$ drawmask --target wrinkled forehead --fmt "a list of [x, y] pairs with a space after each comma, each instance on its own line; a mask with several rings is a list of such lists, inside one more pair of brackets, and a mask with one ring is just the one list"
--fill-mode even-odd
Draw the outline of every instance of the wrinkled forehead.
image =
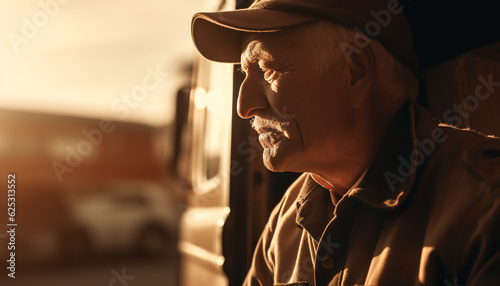
[[266, 33], [246, 33], [243, 37], [241, 49], [241, 62], [248, 61], [253, 62], [264, 59], [269, 60], [274, 60], [290, 53], [299, 53], [305, 51], [301, 48], [305, 47], [304, 31], [303, 27], [296, 27], [276, 32]]

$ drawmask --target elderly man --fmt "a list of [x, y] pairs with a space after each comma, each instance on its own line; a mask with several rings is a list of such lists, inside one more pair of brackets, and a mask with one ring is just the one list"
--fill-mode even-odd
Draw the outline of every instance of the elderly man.
[[259, 141], [264, 148], [263, 159], [267, 168], [273, 171], [305, 172], [289, 189], [273, 211], [258, 244], [244, 285], [500, 285], [500, 212], [499, 183], [500, 143], [498, 139], [435, 123], [424, 109], [414, 103], [418, 90], [415, 54], [408, 25], [399, 5], [395, 0], [257, 0], [249, 9], [221, 12], [196, 14], [193, 19], [193, 39], [199, 51], [209, 59], [222, 62], [241, 62], [241, 71], [245, 74], [238, 100], [238, 114], [243, 118], [252, 118], [252, 125], [259, 134]]

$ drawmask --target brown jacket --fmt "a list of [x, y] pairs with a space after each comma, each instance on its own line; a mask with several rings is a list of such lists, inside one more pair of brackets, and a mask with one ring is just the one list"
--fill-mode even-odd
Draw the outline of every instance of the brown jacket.
[[500, 285], [500, 199], [499, 195], [500, 171], [500, 140], [473, 132], [437, 124], [423, 108], [408, 105], [399, 112], [393, 121], [388, 135], [374, 161], [357, 187], [352, 189], [334, 206], [330, 198], [329, 191], [318, 185], [309, 174], [303, 174], [289, 189], [272, 213], [256, 248], [253, 261], [244, 285], [363, 285], [371, 286], [408, 285]]

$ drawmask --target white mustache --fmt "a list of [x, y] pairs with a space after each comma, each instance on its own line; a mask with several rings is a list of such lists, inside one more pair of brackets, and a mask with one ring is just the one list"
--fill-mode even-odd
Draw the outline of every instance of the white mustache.
[[283, 121], [281, 120], [277, 117], [268, 118], [258, 117], [254, 117], [251, 121], [251, 125], [253, 129], [254, 129], [259, 133], [263, 133], [265, 129], [269, 129], [277, 131], [282, 133], [285, 132], [285, 128], [289, 126], [289, 122]]

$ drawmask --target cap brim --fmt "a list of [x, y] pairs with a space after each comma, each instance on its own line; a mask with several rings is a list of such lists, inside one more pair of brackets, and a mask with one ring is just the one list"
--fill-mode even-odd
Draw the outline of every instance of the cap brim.
[[243, 35], [249, 32], [275, 32], [285, 28], [317, 21], [317, 17], [294, 14], [268, 9], [241, 9], [240, 10], [204, 13], [198, 13], [193, 16], [192, 23], [192, 35], [193, 41], [196, 47], [201, 54], [208, 59], [213, 61], [231, 63], [239, 63], [241, 54], [241, 46]]

